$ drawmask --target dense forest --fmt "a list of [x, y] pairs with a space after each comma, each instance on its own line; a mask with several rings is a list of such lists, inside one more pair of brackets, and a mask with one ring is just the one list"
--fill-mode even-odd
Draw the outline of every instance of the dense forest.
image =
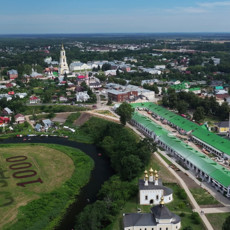
[[107, 122], [96, 118], [92, 118], [81, 127], [81, 131], [91, 135], [94, 141], [110, 159], [112, 166], [117, 174], [112, 177], [103, 185], [98, 195], [98, 199], [94, 204], [88, 205], [78, 217], [75, 228], [79, 230], [92, 230], [90, 229], [101, 230], [113, 222], [120, 210], [127, 200], [137, 194], [137, 186], [135, 178], [141, 175], [142, 172], [149, 162], [151, 153], [156, 150], [156, 146], [151, 140], [147, 139], [140, 140], [129, 130], [118, 124]]

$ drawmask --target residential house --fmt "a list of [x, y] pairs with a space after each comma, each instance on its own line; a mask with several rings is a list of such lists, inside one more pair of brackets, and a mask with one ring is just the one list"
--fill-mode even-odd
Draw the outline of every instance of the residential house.
[[30, 102], [30, 104], [35, 104], [40, 103], [40, 99], [39, 98], [35, 96], [31, 96], [29, 100]]
[[21, 114], [18, 114], [14, 116], [15, 120], [16, 123], [19, 124], [26, 122], [25, 121], [25, 116]]
[[79, 102], [83, 102], [87, 101], [90, 97], [87, 92], [88, 91], [83, 91], [85, 92], [80, 92], [76, 93], [76, 101]]
[[44, 119], [46, 120], [42, 120], [42, 122], [44, 125], [45, 130], [47, 131], [52, 125], [52, 121], [49, 119]]
[[225, 134], [229, 132], [229, 121], [222, 121], [218, 123], [217, 124], [217, 130], [219, 134]]
[[18, 74], [17, 70], [12, 69], [12, 70], [7, 71], [7, 74], [10, 78], [10, 80], [15, 80], [13, 79], [18, 78]]
[[0, 127], [5, 126], [6, 123], [7, 125], [10, 121], [10, 118], [8, 117], [0, 117]]
[[13, 114], [13, 111], [7, 107], [3, 109], [2, 114], [6, 116], [9, 116]]
[[42, 130], [42, 125], [40, 124], [36, 124], [35, 127], [34, 127], [37, 132], [41, 132]]
[[67, 102], [68, 101], [67, 97], [61, 96], [59, 98], [60, 103], [61, 102]]

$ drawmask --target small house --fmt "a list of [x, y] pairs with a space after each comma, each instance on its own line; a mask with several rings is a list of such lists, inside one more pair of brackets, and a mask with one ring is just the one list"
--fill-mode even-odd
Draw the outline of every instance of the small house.
[[14, 119], [15, 117], [15, 122], [18, 124], [24, 123], [25, 121], [25, 116], [21, 114], [19, 114], [15, 115]]

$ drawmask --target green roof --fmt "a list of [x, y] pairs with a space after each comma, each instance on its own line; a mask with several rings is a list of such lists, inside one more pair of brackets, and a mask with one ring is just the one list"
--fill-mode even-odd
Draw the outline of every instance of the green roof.
[[216, 149], [230, 156], [230, 141], [219, 136], [209, 131], [204, 129], [200, 126], [199, 125], [180, 116], [162, 107], [150, 102], [146, 102], [148, 103], [137, 103], [131, 104], [134, 108], [139, 107], [145, 107], [159, 116], [164, 118], [175, 125], [184, 130], [187, 132], [191, 131], [193, 136], [200, 139], [202, 141], [206, 143]]
[[196, 88], [189, 88], [189, 91], [196, 91], [201, 89], [198, 87]]
[[223, 86], [216, 86], [215, 89], [218, 90], [223, 90]]
[[181, 140], [174, 136], [174, 134], [167, 131], [157, 124], [152, 120], [144, 116], [137, 112], [135, 112], [132, 118], [132, 119], [136, 121], [140, 124], [152, 131], [158, 136], [158, 139], [165, 143], [169, 146], [175, 151], [177, 152], [183, 157], [189, 161], [194, 165], [221, 184], [226, 187], [230, 186], [230, 171], [226, 169], [212, 160], [204, 154], [194, 149], [190, 146], [183, 142]]
[[182, 90], [187, 88], [188, 87], [184, 84], [186, 83], [180, 83], [182, 84], [173, 85], [169, 87], [172, 88], [176, 90]]

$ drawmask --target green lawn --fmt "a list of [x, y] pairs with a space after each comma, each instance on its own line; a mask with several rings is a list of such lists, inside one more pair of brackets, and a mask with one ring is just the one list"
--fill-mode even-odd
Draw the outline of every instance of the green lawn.
[[170, 161], [164, 156], [159, 152], [157, 152], [165, 162], [169, 165], [173, 164], [170, 162], [172, 161]]
[[200, 188], [191, 188], [190, 190], [198, 204], [201, 205], [205, 205], [220, 204], [211, 194], [210, 196], [210, 193], [204, 189]]
[[63, 124], [67, 126], [72, 126], [75, 120], [76, 120], [80, 117], [81, 113], [79, 112], [75, 113], [73, 113], [68, 116], [65, 123]]
[[[79, 150], [74, 148], [52, 144], [6, 144], [0, 146], [0, 164], [6, 179], [0, 192], [5, 196], [1, 196], [0, 203], [5, 205], [0, 207], [0, 214], [1, 218], [0, 225], [0, 229], [14, 229], [21, 230], [28, 229], [28, 226], [34, 229], [54, 229], [64, 214], [69, 205], [75, 201], [75, 196], [80, 192], [80, 188], [84, 186], [88, 181], [90, 177], [90, 173], [93, 167], [93, 160]], [[29, 171], [24, 171], [19, 167], [27, 167]], [[24, 161], [18, 163], [15, 161], [23, 159], [27, 157]], [[40, 178], [43, 182], [33, 182]], [[13, 176], [15, 172], [18, 173], [18, 178]], [[17, 186], [18, 182], [25, 186]], [[15, 167], [19, 169], [11, 169], [10, 166]], [[22, 156], [15, 159], [14, 156]], [[20, 178], [25, 175], [28, 178]], [[12, 200], [12, 203], [5, 203]], [[33, 175], [33, 172], [38, 173]], [[28, 184], [25, 182], [32, 182]], [[10, 161], [12, 157], [12, 163]]]
[[[230, 217], [230, 213], [214, 213], [212, 214], [206, 214], [206, 216], [210, 222], [214, 229], [215, 230], [222, 230], [222, 226], [225, 221], [225, 220], [229, 215]], [[230, 225], [229, 228], [230, 230]]]
[[[182, 222], [182, 229], [186, 227], [191, 226], [193, 230], [201, 230], [205, 229], [202, 223], [198, 224], [194, 223], [191, 217], [192, 212], [192, 208], [188, 200], [187, 195], [183, 195], [184, 190], [180, 188], [177, 184], [173, 183], [166, 184], [166, 186], [171, 188], [174, 191], [173, 196], [173, 202], [170, 203], [166, 205], [169, 209], [171, 211], [176, 214], [181, 216]], [[145, 213], [150, 212], [150, 210], [151, 206], [147, 206], [141, 205], [138, 204], [138, 195], [127, 202], [125, 206], [121, 209], [120, 213], [112, 224], [105, 229], [108, 230], [117, 230], [122, 229], [122, 214], [125, 213], [136, 213], [138, 208], [141, 208], [142, 212]]]

